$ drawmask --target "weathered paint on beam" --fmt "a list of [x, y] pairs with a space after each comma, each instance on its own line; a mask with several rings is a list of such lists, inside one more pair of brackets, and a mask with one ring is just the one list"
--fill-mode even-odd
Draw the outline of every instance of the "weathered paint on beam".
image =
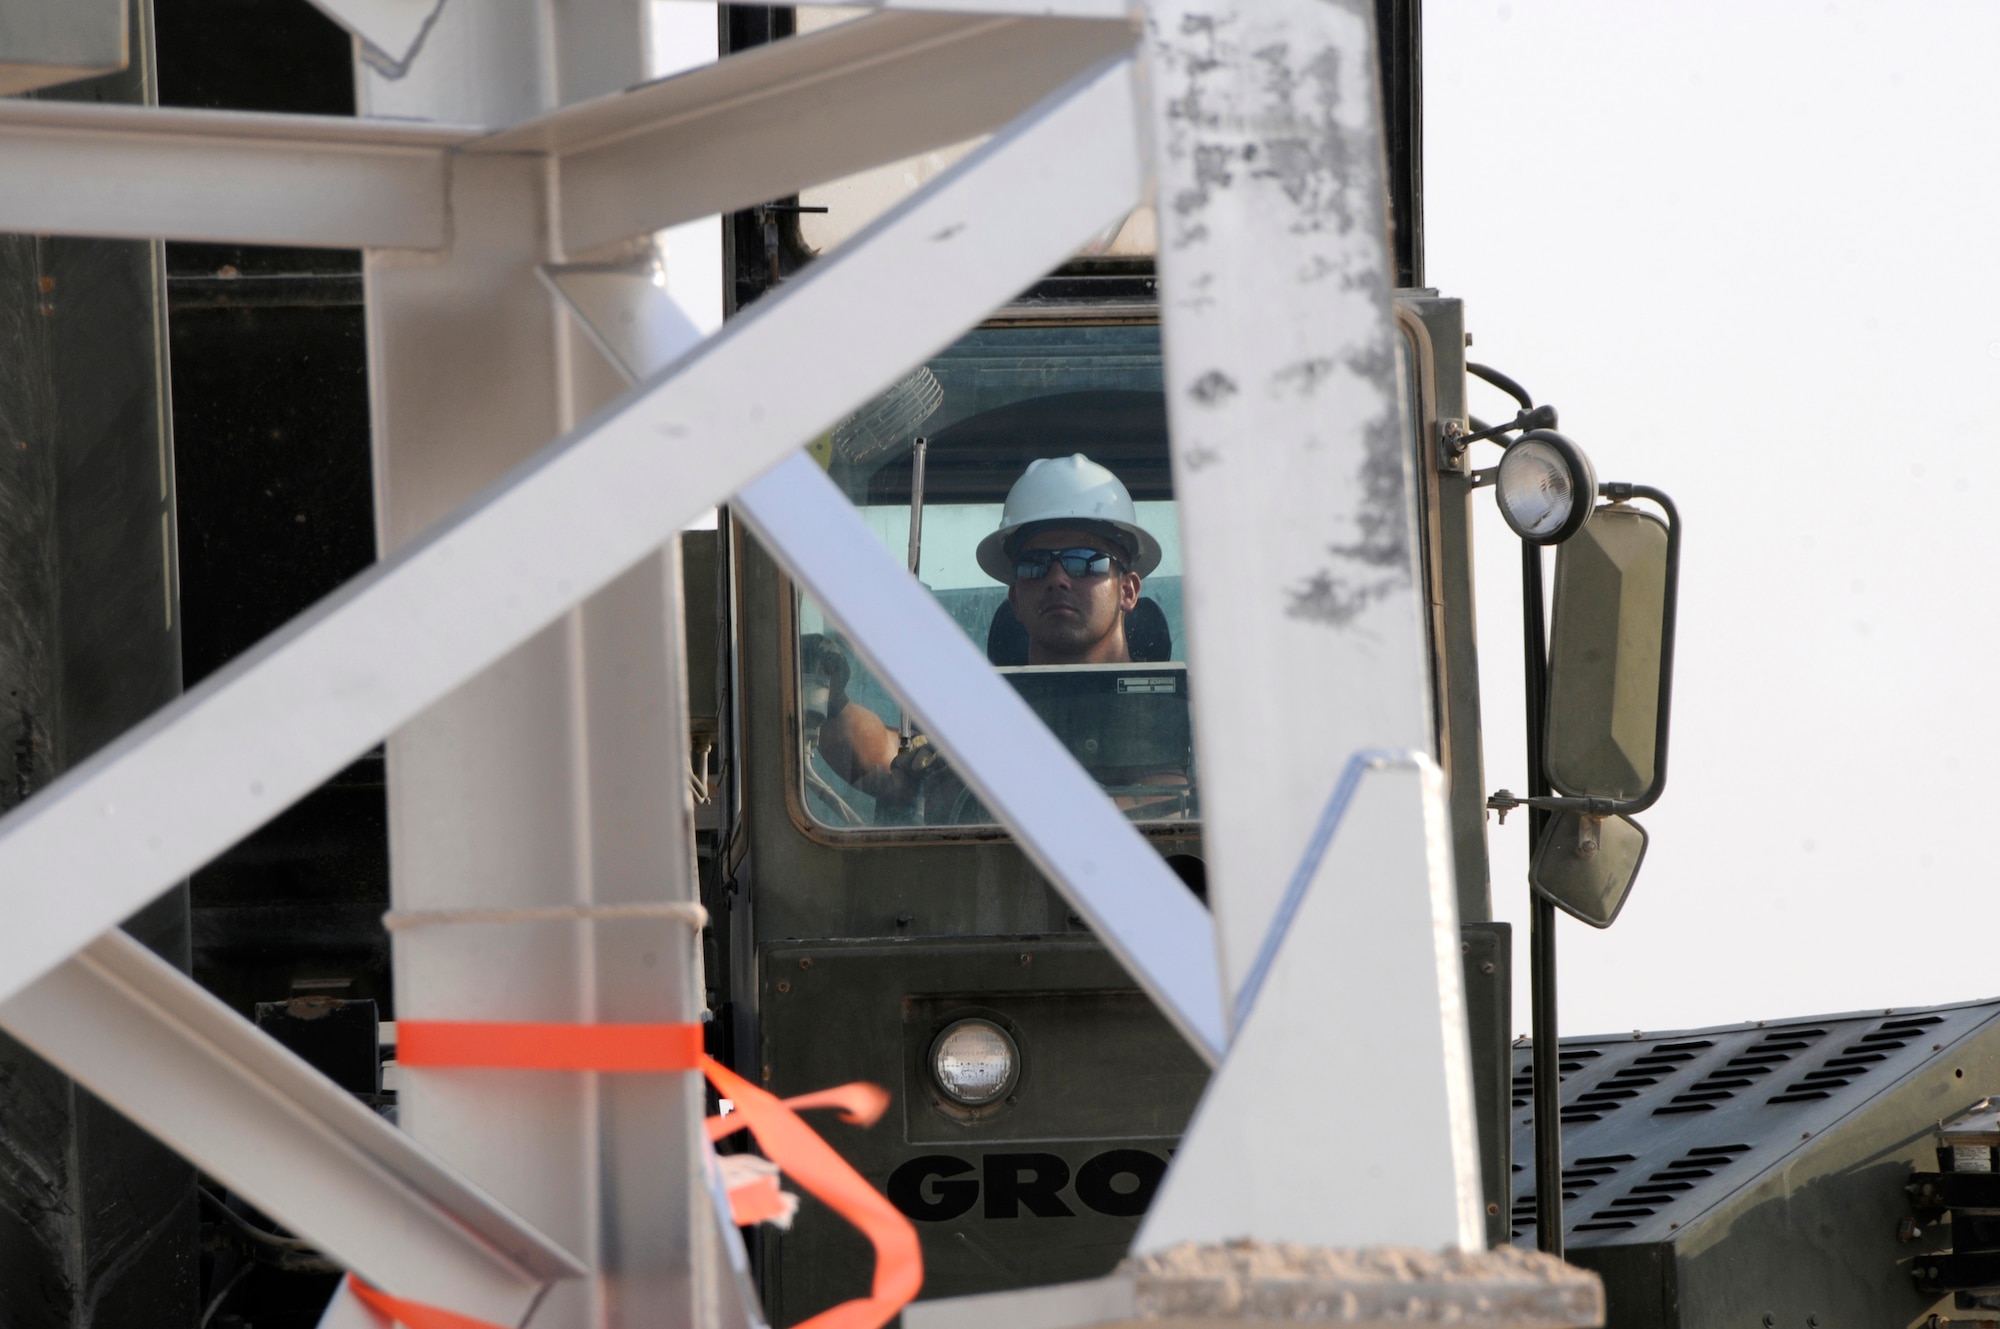
[[[1166, 383], [1184, 556], [1190, 668], [1204, 785], [1204, 836], [1223, 972], [1231, 1003], [1254, 964], [1281, 898], [1351, 755], [1369, 750], [1428, 753], [1432, 748], [1409, 445], [1397, 365], [1382, 140], [1367, 0], [1159, 0], [1149, 7], [1147, 50], [1157, 184]], [[1239, 1237], [1323, 1245], [1477, 1243], [1478, 1182], [1449, 859], [1441, 781], [1421, 767], [1372, 774], [1329, 848], [1271, 969], [1270, 981], [1212, 1084], [1142, 1230], [1136, 1250]]]

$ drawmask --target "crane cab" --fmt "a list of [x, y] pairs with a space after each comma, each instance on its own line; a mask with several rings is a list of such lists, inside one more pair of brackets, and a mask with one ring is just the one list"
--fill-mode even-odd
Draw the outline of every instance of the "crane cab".
[[[824, 750], [829, 708], [863, 707], [908, 750], [925, 736], [820, 607], [726, 514], [715, 538], [729, 649], [714, 710], [722, 740], [705, 851], [713, 1043], [738, 1069], [782, 1096], [859, 1078], [888, 1087], [894, 1106], [872, 1130], [826, 1121], [827, 1138], [916, 1225], [923, 1243], [926, 1298], [1093, 1277], [1122, 1259], [1206, 1082], [1208, 1070], [951, 769], [948, 752], [918, 781], [870, 781]], [[1151, 276], [1130, 272], [1048, 283], [952, 345], [818, 441], [812, 452], [893, 552], [917, 549], [916, 577], [1197, 895], [1204, 891], [1200, 760], [1192, 739], [1179, 543]], [[1466, 560], [1464, 477], [1438, 467], [1439, 407], [1462, 416], [1458, 306], [1420, 294], [1399, 305], [1409, 479], [1419, 490], [1438, 688], [1437, 755], [1450, 772], [1469, 764], [1469, 808], [1457, 813], [1468, 983], [1476, 1020], [1483, 1140], [1496, 1197], [1505, 1175], [1506, 936], [1487, 919], [1475, 687], [1449, 688], [1448, 674], [1473, 668]], [[1082, 454], [1118, 475], [1161, 553], [1126, 619], [1130, 661], [1072, 665], [1032, 664], [1005, 585], [979, 567], [977, 545], [998, 527], [1009, 490], [1032, 461]], [[790, 1231], [760, 1230], [763, 1294], [774, 1324], [789, 1324], [860, 1291], [869, 1259], [863, 1239], [809, 1198]]]

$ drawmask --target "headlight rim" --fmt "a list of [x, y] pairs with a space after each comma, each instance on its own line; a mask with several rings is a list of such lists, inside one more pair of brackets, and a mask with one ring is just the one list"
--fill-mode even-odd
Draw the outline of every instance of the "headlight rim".
[[[1552, 429], [1535, 429], [1524, 433], [1511, 444], [1494, 471], [1495, 500], [1504, 521], [1517, 536], [1528, 543], [1544, 546], [1561, 544], [1574, 536], [1586, 524], [1595, 508], [1598, 495], [1594, 468], [1586, 453], [1570, 439]], [[1501, 478], [1509, 456], [1528, 444], [1541, 444], [1556, 453], [1570, 477], [1572, 488], [1571, 509], [1562, 522], [1551, 531], [1539, 534], [1525, 530], [1518, 524], [1505, 498], [1505, 486]]]
[[[925, 1055], [925, 1066], [932, 1088], [949, 1107], [957, 1111], [974, 1112], [990, 1111], [1010, 1103], [1021, 1081], [1023, 1062], [1020, 1039], [1007, 1023], [986, 1013], [968, 1012], [947, 1020], [931, 1039]], [[957, 1031], [969, 1025], [982, 1026], [998, 1034], [1003, 1041], [1009, 1059], [1007, 1076], [990, 1096], [970, 1101], [956, 1093], [949, 1087], [940, 1071], [939, 1058], [946, 1042]]]

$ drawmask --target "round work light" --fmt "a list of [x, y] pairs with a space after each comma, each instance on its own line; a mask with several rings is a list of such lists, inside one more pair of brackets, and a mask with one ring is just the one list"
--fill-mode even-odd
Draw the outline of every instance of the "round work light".
[[1597, 487], [1593, 468], [1582, 450], [1563, 436], [1551, 430], [1531, 430], [1508, 447], [1499, 464], [1495, 484], [1499, 507], [1509, 526], [1527, 542], [1543, 545], [1561, 543], [1583, 527], [1594, 507]]
[[1018, 1069], [1018, 1051], [1011, 1037], [997, 1025], [982, 1019], [964, 1019], [952, 1025], [939, 1036], [931, 1049], [931, 1069], [937, 1086], [950, 1100], [966, 1106], [981, 1107], [1002, 1098], [1014, 1084]]

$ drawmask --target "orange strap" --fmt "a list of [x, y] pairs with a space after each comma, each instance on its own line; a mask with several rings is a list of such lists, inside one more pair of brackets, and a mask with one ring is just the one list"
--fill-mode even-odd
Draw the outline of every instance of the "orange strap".
[[[889, 1095], [873, 1085], [847, 1085], [783, 1102], [704, 1054], [699, 1024], [599, 1025], [431, 1021], [401, 1021], [398, 1026], [397, 1063], [408, 1066], [599, 1071], [680, 1071], [700, 1068], [721, 1095], [734, 1102], [732, 1115], [708, 1123], [712, 1139], [747, 1126], [766, 1156], [810, 1193], [860, 1230], [875, 1248], [876, 1264], [870, 1297], [844, 1302], [802, 1323], [795, 1329], [880, 1329], [915, 1297], [922, 1284], [921, 1254], [915, 1227], [795, 1113], [794, 1108], [834, 1107], [855, 1124], [872, 1124], [886, 1108]], [[391, 1297], [349, 1275], [349, 1285], [364, 1305], [413, 1329], [493, 1329], [489, 1324], [447, 1311]]]
[[[862, 1081], [783, 1100], [783, 1106], [795, 1112], [819, 1108], [836, 1108], [842, 1121], [864, 1127], [872, 1126], [883, 1115], [890, 1103], [889, 1093], [878, 1086]], [[706, 1128], [711, 1141], [720, 1140], [748, 1125], [747, 1119], [733, 1112], [707, 1119]]]
[[915, 1227], [781, 1100], [739, 1076], [706, 1055], [701, 1067], [718, 1092], [736, 1105], [732, 1116], [741, 1116], [765, 1154], [802, 1187], [858, 1228], [874, 1245], [876, 1260], [871, 1296], [842, 1303], [806, 1321], [795, 1329], [879, 1329], [914, 1298], [922, 1283], [921, 1256]]
[[699, 1066], [704, 1044], [701, 1024], [569, 1024], [407, 1020], [398, 1022], [396, 1060], [399, 1066], [442, 1068], [499, 1068], [569, 1071], [662, 1072], [694, 1070]]
[[412, 1329], [501, 1329], [490, 1322], [476, 1319], [439, 1308], [394, 1297], [365, 1282], [350, 1272], [345, 1279], [348, 1290], [370, 1310], [383, 1317]]

